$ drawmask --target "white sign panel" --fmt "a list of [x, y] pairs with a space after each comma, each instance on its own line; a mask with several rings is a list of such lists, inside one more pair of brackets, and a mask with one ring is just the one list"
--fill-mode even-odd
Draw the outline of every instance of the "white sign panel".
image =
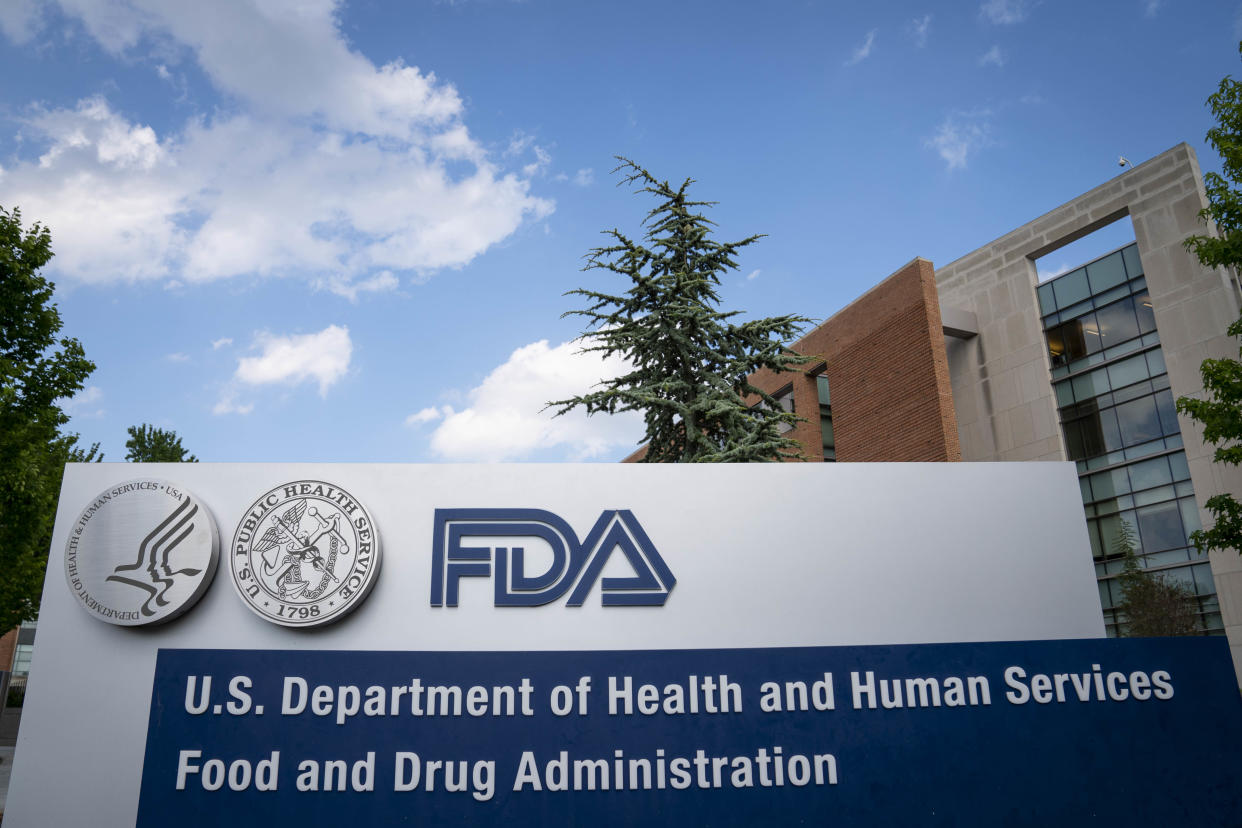
[[[1071, 463], [1014, 464], [785, 464], [736, 466], [528, 465], [91, 464], [69, 466], [65, 476], [6, 815], [9, 825], [133, 824], [136, 819], [157, 649], [476, 651], [650, 650], [930, 643], [1103, 637], [1104, 630], [1075, 471]], [[157, 487], [137, 519], [107, 523], [132, 481], [151, 481], [193, 494], [196, 513]], [[140, 620], [144, 608], [165, 623], [138, 629], [103, 620], [68, 570], [72, 555], [74, 573], [89, 570], [107, 590], [109, 612]], [[205, 589], [206, 566], [186, 558], [211, 518], [219, 534], [219, 567]], [[168, 608], [183, 585], [196, 600]]]

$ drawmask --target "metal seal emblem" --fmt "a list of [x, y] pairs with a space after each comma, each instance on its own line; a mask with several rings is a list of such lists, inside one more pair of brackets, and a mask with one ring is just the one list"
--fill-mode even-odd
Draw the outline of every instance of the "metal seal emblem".
[[372, 516], [358, 500], [339, 486], [316, 480], [300, 480], [274, 487], [252, 503], [236, 530], [230, 552], [230, 567], [238, 594], [255, 613], [272, 623], [299, 628], [314, 627], [337, 621], [364, 601], [377, 580], [381, 562], [379, 538]]
[[219, 556], [219, 538], [214, 520], [201, 500], [183, 488], [162, 479], [144, 478], [121, 483], [97, 494], [72, 525], [65, 549], [65, 574], [71, 592], [86, 611], [98, 620], [122, 626], [141, 626], [167, 622], [190, 609], [207, 590], [215, 574]]

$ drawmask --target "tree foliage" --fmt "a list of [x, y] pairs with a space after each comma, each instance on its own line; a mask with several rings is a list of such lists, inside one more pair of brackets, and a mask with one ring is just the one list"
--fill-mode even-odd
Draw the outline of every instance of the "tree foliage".
[[1196, 604], [1193, 592], [1164, 575], [1150, 573], [1141, 567], [1135, 552], [1135, 540], [1132, 528], [1123, 520], [1112, 550], [1116, 554], [1124, 554], [1124, 568], [1118, 579], [1122, 594], [1122, 602], [1117, 608], [1127, 618], [1121, 627], [1126, 637], [1160, 637], [1196, 635], [1200, 631], [1196, 616]]
[[77, 436], [61, 431], [68, 419], [57, 403], [79, 391], [94, 368], [76, 339], [58, 337], [63, 322], [52, 299], [54, 285], [38, 274], [52, 257], [50, 233], [37, 223], [23, 231], [19, 209], [8, 211], [0, 206], [0, 629], [7, 629], [35, 616], [46, 566], [64, 462], [96, 459], [97, 445], [86, 451], [77, 447]]
[[[585, 298], [587, 307], [564, 314], [586, 317], [588, 330], [580, 338], [584, 351], [625, 357], [631, 368], [625, 375], [601, 382], [593, 392], [549, 403], [559, 415], [580, 407], [589, 414], [640, 411], [644, 415], [646, 451], [643, 462], [754, 462], [798, 456], [798, 444], [781, 432], [799, 420], [766, 393], [748, 383], [747, 376], [762, 368], [782, 373], [810, 360], [787, 350], [786, 345], [809, 319], [791, 315], [734, 323], [738, 312], [718, 310], [721, 275], [737, 268], [736, 253], [761, 237], [751, 236], [736, 242], [719, 242], [710, 237], [713, 223], [700, 212], [715, 203], [690, 199], [691, 178], [675, 188], [628, 159], [619, 158], [623, 184], [655, 197], [657, 203], [646, 215], [642, 240], [633, 240], [617, 229], [606, 231], [612, 243], [589, 251], [585, 270], [603, 270], [628, 280], [628, 289], [620, 295], [582, 288], [567, 293]], [[748, 408], [746, 398], [761, 402]]]
[[[1242, 83], [1227, 75], [1207, 102], [1217, 123], [1205, 137], [1221, 157], [1224, 176], [1209, 171], [1204, 177], [1209, 206], [1200, 212], [1201, 218], [1215, 224], [1217, 235], [1197, 235], [1187, 239], [1186, 244], [1204, 266], [1236, 268], [1242, 265], [1242, 194], [1236, 186], [1242, 179]], [[1202, 425], [1206, 442], [1215, 446], [1215, 462], [1236, 466], [1242, 462], [1242, 361], [1210, 358], [1203, 361], [1200, 369], [1205, 398], [1180, 397], [1176, 409]], [[1201, 551], [1234, 549], [1242, 552], [1242, 506], [1232, 494], [1222, 493], [1208, 499], [1205, 506], [1215, 519], [1211, 527], [1193, 532], [1191, 539]], [[1242, 318], [1227, 328], [1230, 336], [1242, 339]]]
[[126, 442], [127, 451], [125, 459], [130, 462], [197, 462], [197, 458], [186, 451], [181, 444], [181, 439], [174, 431], [161, 429], [148, 424], [140, 426], [131, 426], [126, 430], [129, 436]]

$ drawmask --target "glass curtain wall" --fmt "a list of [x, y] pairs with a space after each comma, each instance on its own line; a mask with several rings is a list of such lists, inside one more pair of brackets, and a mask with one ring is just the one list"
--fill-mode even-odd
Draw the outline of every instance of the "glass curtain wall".
[[1069, 458], [1076, 462], [1108, 634], [1118, 635], [1121, 594], [1116, 577], [1123, 569], [1123, 555], [1115, 549], [1123, 521], [1134, 531], [1140, 566], [1185, 585], [1197, 596], [1199, 625], [1207, 634], [1224, 634], [1209, 563], [1192, 546], [1187, 538], [1200, 524], [1172, 395], [1137, 247], [1133, 244], [1038, 286], [1038, 294], [1062, 430]]

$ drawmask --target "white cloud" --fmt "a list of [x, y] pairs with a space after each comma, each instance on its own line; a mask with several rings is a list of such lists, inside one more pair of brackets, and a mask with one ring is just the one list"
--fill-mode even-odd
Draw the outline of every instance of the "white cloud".
[[[53, 268], [70, 279], [88, 282], [153, 279], [206, 280], [242, 275], [304, 273], [313, 281], [337, 274], [348, 284], [373, 279], [386, 270], [419, 274], [464, 265], [528, 221], [548, 216], [554, 204], [530, 194], [530, 177], [547, 166], [546, 151], [523, 173], [505, 172], [468, 133], [457, 91], [431, 74], [395, 61], [379, 67], [349, 47], [338, 28], [335, 2], [183, 3], [160, 0], [62, 0], [61, 7], [106, 49], [131, 61], [148, 59], [135, 51], [154, 43], [153, 69], [163, 78], [169, 53], [189, 51], [217, 89], [233, 97], [207, 117], [196, 117], [164, 135], [116, 110], [103, 98], [88, 98], [69, 108], [33, 109], [22, 126], [22, 144], [39, 153], [6, 169], [5, 196], [51, 228], [58, 245]], [[1, 21], [12, 38], [18, 14], [7, 11]]]
[[1010, 25], [1020, 23], [1027, 18], [1032, 3], [1028, 0], [987, 0], [980, 6], [980, 13], [981, 17], [991, 23], [1001, 25]]
[[867, 34], [863, 44], [856, 48], [849, 59], [845, 62], [844, 66], [850, 66], [858, 64], [869, 57], [872, 51], [877, 32], [877, 29], [872, 29]]
[[642, 433], [641, 416], [636, 413], [588, 417], [578, 409], [558, 418], [544, 408], [547, 402], [585, 393], [603, 379], [612, 378], [628, 370], [628, 364], [618, 356], [605, 360], [595, 353], [582, 353], [580, 343], [568, 342], [551, 348], [545, 339], [519, 348], [468, 394], [468, 406], [460, 412], [447, 405], [438, 410], [426, 408], [405, 419], [408, 425], [442, 420], [431, 435], [430, 446], [435, 455], [454, 460], [496, 461], [528, 458], [540, 451], [557, 450], [570, 460], [582, 460], [602, 456], [623, 446], [634, 446]]
[[535, 136], [529, 134], [521, 130], [516, 130], [511, 137], [508, 145], [505, 151], [505, 155], [509, 157], [515, 157], [521, 155], [534, 144]]
[[243, 415], [251, 413], [254, 408], [254, 403], [241, 404], [237, 402], [238, 390], [235, 386], [228, 386], [220, 399], [213, 407], [212, 412], [216, 415], [238, 414]]
[[41, 26], [41, 12], [39, 4], [34, 0], [4, 0], [0, 5], [0, 29], [9, 39], [18, 44], [26, 43], [31, 39]]
[[984, 66], [993, 65], [999, 67], [1003, 67], [1006, 61], [1004, 55], [998, 45], [994, 45], [987, 52], [980, 57], [978, 62], [980, 66]]
[[441, 408], [430, 407], [424, 408], [406, 417], [404, 425], [411, 426], [423, 425], [453, 414], [453, 409], [447, 405]]
[[211, 342], [211, 346], [212, 350], [219, 350], [219, 349], [233, 344], [233, 339], [228, 337], [222, 337]]
[[990, 136], [990, 113], [987, 109], [953, 113], [946, 117], [938, 127], [935, 134], [925, 140], [925, 146], [935, 150], [945, 162], [949, 170], [964, 169], [967, 165], [969, 158], [992, 143]]
[[258, 356], [240, 358], [234, 378], [241, 383], [249, 385], [284, 384], [297, 384], [308, 381], [316, 382], [321, 396], [348, 371], [352, 355], [352, 342], [347, 328], [332, 325], [317, 333], [301, 335], [280, 336], [264, 333], [258, 335], [254, 347], [261, 351]]
[[1162, 4], [1162, 0], [1148, 0], [1145, 4], [1144, 13], [1146, 17], [1151, 18], [1156, 16]]
[[1037, 280], [1040, 284], [1068, 272], [1075, 266], [1067, 262], [1063, 262], [1058, 266], [1050, 266], [1045, 269], [1042, 267], [1038, 269]]
[[756, 269], [747, 274], [746, 279], [747, 281], [751, 281], [757, 278], [762, 273], [761, 269]]
[[926, 14], [921, 18], [917, 18], [910, 21], [908, 25], [908, 30], [912, 37], [916, 46], [920, 48], [925, 47], [928, 40], [930, 24], [932, 18], [932, 14]]
[[190, 361], [189, 355], [179, 352], [165, 354], [165, 360], [176, 363], [182, 363]]
[[351, 302], [356, 302], [360, 293], [375, 293], [388, 292], [396, 289], [399, 285], [399, 279], [390, 271], [386, 270], [380, 272], [369, 278], [351, 281], [346, 278], [335, 276], [320, 280], [316, 283], [316, 287], [346, 298]]
[[580, 168], [575, 174], [573, 178], [573, 182], [576, 186], [583, 187], [587, 187], [594, 183], [594, 175], [593, 168]]
[[545, 171], [551, 162], [551, 156], [544, 148], [536, 145], [531, 149], [536, 159], [523, 167], [523, 174], [527, 177], [533, 177]]
[[103, 397], [103, 391], [97, 386], [88, 386], [80, 391], [73, 397], [61, 403], [61, 407], [64, 412], [72, 417], [79, 418], [101, 418], [105, 413], [104, 409], [99, 405]]

